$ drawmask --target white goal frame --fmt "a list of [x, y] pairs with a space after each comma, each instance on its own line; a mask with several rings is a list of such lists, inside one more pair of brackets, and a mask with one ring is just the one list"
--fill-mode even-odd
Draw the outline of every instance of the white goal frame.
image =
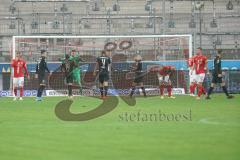
[[[12, 58], [14, 59], [16, 56], [16, 39], [25, 38], [41, 38], [45, 39], [50, 38], [48, 39], [55, 38], [73, 39], [79, 38], [84, 39], [88, 39], [95, 38], [93, 39], [103, 38], [107, 39], [116, 38], [165, 38], [170, 37], [168, 38], [175, 37], [187, 37], [188, 39], [188, 43], [189, 57], [192, 57], [193, 55], [193, 38], [191, 34], [187, 34], [169, 35], [155, 35], [151, 34], [153, 35], [99, 35], [97, 36], [93, 35], [73, 36], [67, 36], [61, 35], [63, 36], [51, 35], [50, 36], [44, 35], [27, 35], [12, 36]], [[12, 67], [12, 72], [11, 77], [13, 77], [13, 69]], [[12, 86], [12, 82], [10, 82], [10, 86], [11, 84]], [[13, 87], [11, 86], [9, 87], [12, 87], [13, 90]]]

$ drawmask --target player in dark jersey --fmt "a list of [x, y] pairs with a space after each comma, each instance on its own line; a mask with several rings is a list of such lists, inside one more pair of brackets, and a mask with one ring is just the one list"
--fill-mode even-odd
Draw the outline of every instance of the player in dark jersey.
[[65, 75], [65, 79], [67, 84], [68, 92], [68, 94], [69, 98], [73, 98], [72, 89], [73, 83], [79, 86], [80, 95], [82, 95], [82, 89], [80, 73], [80, 62], [84, 62], [84, 60], [79, 56], [75, 54], [76, 52], [77, 51], [73, 50], [69, 53], [71, 54], [66, 54], [64, 59], [59, 58], [59, 61], [62, 61], [61, 70]]
[[213, 76], [211, 86], [208, 91], [206, 98], [206, 99], [210, 99], [210, 95], [212, 92], [216, 84], [221, 84], [223, 90], [227, 97], [228, 98], [230, 99], [234, 97], [233, 96], [229, 94], [225, 85], [225, 83], [222, 79], [223, 73], [221, 68], [221, 64], [222, 50], [217, 50], [217, 54], [215, 58], [214, 59], [214, 68], [212, 74], [212, 78]]
[[110, 57], [107, 56], [106, 51], [102, 51], [101, 56], [97, 57], [96, 64], [96, 66], [94, 70], [94, 76], [96, 75], [97, 67], [99, 71], [99, 87], [101, 95], [101, 98], [104, 99], [107, 97], [108, 88], [108, 84], [110, 68], [111, 68], [110, 66], [111, 62]]
[[65, 75], [65, 79], [67, 84], [68, 92], [68, 97], [71, 98], [72, 98], [73, 95], [72, 94], [73, 77], [72, 75], [71, 77], [71, 74], [73, 70], [73, 64], [71, 62], [73, 61], [70, 61], [71, 57], [70, 55], [66, 54], [65, 57], [66, 58], [60, 61], [62, 61], [61, 70]]
[[144, 76], [142, 70], [142, 57], [139, 55], [138, 55], [133, 59], [135, 59], [135, 63], [131, 68], [133, 72], [134, 70], [135, 74], [135, 78], [132, 84], [132, 88], [130, 93], [130, 97], [132, 97], [136, 88], [137, 85], [141, 87], [139, 88], [141, 88], [145, 98], [146, 96], [145, 88], [143, 84], [143, 80]]
[[41, 50], [41, 57], [39, 61], [37, 62], [36, 69], [35, 78], [39, 78], [38, 79], [39, 86], [37, 94], [36, 101], [41, 101], [42, 99], [42, 94], [44, 89], [46, 85], [46, 78], [45, 71], [46, 71], [51, 74], [47, 66], [46, 59], [46, 50]]

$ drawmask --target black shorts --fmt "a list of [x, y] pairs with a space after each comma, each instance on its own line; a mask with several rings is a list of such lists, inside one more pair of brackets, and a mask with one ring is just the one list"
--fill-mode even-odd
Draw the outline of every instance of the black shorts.
[[38, 75], [38, 81], [39, 85], [46, 85], [47, 82], [46, 77], [45, 75]]
[[109, 79], [109, 73], [106, 71], [101, 71], [99, 74], [99, 82], [102, 83], [107, 82]]
[[142, 83], [143, 81], [143, 79], [144, 77], [142, 72], [138, 73], [136, 73], [135, 76], [134, 83]]
[[217, 84], [218, 83], [222, 83], [223, 81], [222, 82], [222, 77], [218, 77], [218, 75], [213, 75], [212, 82], [212, 83]]
[[67, 84], [72, 83], [73, 83], [73, 77], [71, 76], [66, 76], [66, 82]]

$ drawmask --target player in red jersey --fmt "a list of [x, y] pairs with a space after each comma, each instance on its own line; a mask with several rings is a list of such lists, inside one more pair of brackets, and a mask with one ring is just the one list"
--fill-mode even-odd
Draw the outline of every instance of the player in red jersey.
[[200, 99], [200, 97], [201, 95], [206, 93], [204, 87], [203, 88], [203, 83], [205, 76], [205, 71], [209, 70], [208, 69], [207, 62], [207, 57], [202, 54], [202, 48], [200, 47], [198, 48], [197, 49], [196, 56], [194, 58], [194, 67], [196, 71], [196, 79], [198, 87], [198, 95], [196, 99]]
[[15, 59], [12, 59], [11, 63], [11, 67], [13, 67], [14, 74], [13, 75], [13, 85], [14, 95], [14, 99], [12, 100], [17, 100], [17, 89], [19, 86], [20, 90], [20, 96], [19, 100], [24, 100], [22, 99], [23, 95], [24, 78], [24, 74], [23, 70], [25, 71], [25, 75], [26, 74], [28, 79], [30, 79], [26, 65], [26, 63], [24, 59], [22, 59], [22, 56], [20, 52], [17, 52], [16, 57]]
[[194, 57], [189, 58], [187, 63], [188, 63], [189, 70], [190, 80], [190, 89], [189, 87], [190, 92], [190, 96], [195, 96], [194, 93], [197, 86], [196, 79], [196, 72], [194, 66], [194, 58], [196, 57], [192, 56]]
[[175, 67], [171, 66], [162, 66], [159, 70], [157, 74], [159, 82], [160, 94], [162, 100], [164, 97], [164, 89], [166, 86], [168, 93], [168, 97], [170, 98], [174, 98], [172, 99], [176, 98], [172, 96], [172, 83], [170, 79], [170, 77], [172, 73], [175, 69]]

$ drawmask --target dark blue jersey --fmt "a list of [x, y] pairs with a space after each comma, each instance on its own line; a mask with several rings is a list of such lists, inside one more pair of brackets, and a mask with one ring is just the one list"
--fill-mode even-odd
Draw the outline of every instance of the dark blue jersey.
[[100, 73], [102, 71], [109, 71], [109, 64], [111, 64], [111, 61], [109, 57], [107, 56], [101, 56], [97, 58], [97, 61]]
[[38, 60], [40, 61], [37, 61], [36, 70], [36, 74], [41, 75], [45, 75], [45, 71], [47, 71], [49, 73], [50, 72], [47, 66], [47, 64], [45, 58], [44, 59], [43, 57]]
[[222, 74], [221, 63], [221, 58], [218, 56], [217, 55], [214, 59], [214, 63], [213, 74], [215, 75]]
[[138, 61], [134, 63], [132, 67], [131, 67], [133, 72], [137, 73], [141, 73], [142, 71], [142, 62], [140, 61]]
[[142, 72], [142, 62], [140, 61], [138, 61], [136, 65], [137, 65], [136, 72]]

